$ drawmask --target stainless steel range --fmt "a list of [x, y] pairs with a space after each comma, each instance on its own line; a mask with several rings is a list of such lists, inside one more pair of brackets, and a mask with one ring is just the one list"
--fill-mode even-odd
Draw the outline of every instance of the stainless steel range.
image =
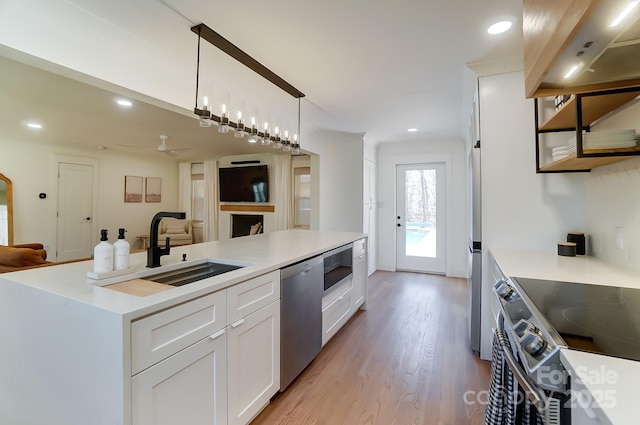
[[640, 360], [640, 290], [637, 289], [542, 280], [514, 278], [516, 285], [523, 290], [526, 296], [569, 348], [635, 360]]
[[503, 327], [509, 334], [517, 350], [521, 365], [529, 377], [534, 378], [535, 383], [543, 389], [562, 392], [566, 390], [566, 380], [558, 379], [558, 372], [564, 373], [559, 356], [559, 349], [567, 346], [555, 329], [550, 325], [521, 288], [512, 280], [500, 280], [495, 286], [495, 292], [500, 303], [503, 320]]
[[608, 286], [519, 278], [502, 278], [495, 284], [494, 290], [499, 306], [498, 327], [509, 336], [509, 344], [505, 359], [524, 394], [539, 411], [543, 424], [571, 424], [569, 403], [570, 391], [570, 380], [559, 358], [559, 351], [564, 348], [591, 352], [640, 361], [640, 290]]
[[[506, 333], [509, 343], [501, 351], [510, 374], [504, 380], [516, 379], [517, 383], [505, 382], [498, 387], [516, 388], [508, 391], [519, 391], [533, 407], [537, 411], [535, 416], [537, 423], [548, 425], [570, 424], [570, 410], [565, 408], [569, 393], [569, 382], [566, 371], [560, 361], [560, 349], [568, 347], [557, 331], [553, 328], [516, 280], [506, 278], [498, 281], [493, 288], [499, 304], [498, 329]], [[522, 417], [522, 401], [517, 397], [511, 397], [511, 405], [506, 407], [508, 416]], [[528, 423], [531, 414], [527, 413], [527, 422], [520, 418], [514, 423]]]

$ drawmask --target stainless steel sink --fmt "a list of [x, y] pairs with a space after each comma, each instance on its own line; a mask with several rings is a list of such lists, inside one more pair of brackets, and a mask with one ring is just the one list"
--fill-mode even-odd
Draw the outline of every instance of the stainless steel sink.
[[232, 271], [245, 266], [224, 263], [212, 262], [205, 262], [170, 271], [159, 273], [144, 277], [143, 279], [174, 286], [180, 286]]

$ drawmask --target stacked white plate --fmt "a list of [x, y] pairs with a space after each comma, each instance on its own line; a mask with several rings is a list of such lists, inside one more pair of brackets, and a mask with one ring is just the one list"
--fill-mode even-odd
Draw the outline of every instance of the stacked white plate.
[[[627, 148], [637, 146], [636, 133], [635, 129], [630, 130], [613, 130], [593, 132], [585, 132], [583, 135], [583, 149], [606, 149]], [[569, 147], [575, 151], [576, 147], [576, 139], [574, 135], [569, 141]]]
[[572, 152], [570, 147], [568, 146], [560, 146], [552, 149], [552, 161], [557, 161], [565, 158], [569, 156]]

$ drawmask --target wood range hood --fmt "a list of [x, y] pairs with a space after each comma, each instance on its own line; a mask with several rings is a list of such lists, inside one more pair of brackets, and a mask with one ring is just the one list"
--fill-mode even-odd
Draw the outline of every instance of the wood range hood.
[[[536, 75], [530, 75], [526, 89], [528, 97], [539, 97], [559, 94], [582, 93], [614, 88], [620, 88], [640, 85], [640, 3], [633, 9], [619, 25], [612, 27], [612, 23], [631, 2], [631, 0], [593, 0], [579, 3], [573, 0], [554, 1], [555, 14], [553, 19], [548, 12], [538, 0], [525, 0], [524, 7], [525, 61], [530, 60], [530, 67]], [[554, 34], [540, 30], [540, 25], [552, 24], [549, 20], [557, 20]], [[545, 39], [546, 48], [538, 49], [540, 39]], [[570, 78], [565, 77], [574, 66], [578, 67]], [[527, 50], [527, 39], [532, 42]], [[545, 61], [548, 65], [543, 69]]]

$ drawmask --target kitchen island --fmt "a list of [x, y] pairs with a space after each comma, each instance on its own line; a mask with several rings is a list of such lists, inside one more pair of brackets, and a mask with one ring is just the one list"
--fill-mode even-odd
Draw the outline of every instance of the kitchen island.
[[[181, 418], [166, 416], [180, 411], [183, 405], [194, 406], [193, 415], [211, 418], [215, 424], [247, 423], [255, 415], [242, 411], [226, 420], [227, 404], [232, 411], [234, 400], [227, 401], [227, 356], [229, 361], [229, 397], [239, 390], [231, 384], [252, 380], [251, 376], [232, 377], [244, 370], [234, 362], [244, 356], [210, 344], [228, 341], [229, 349], [242, 346], [234, 334], [242, 323], [258, 320], [256, 327], [270, 338], [256, 340], [255, 350], [267, 348], [266, 353], [274, 370], [264, 378], [271, 394], [260, 394], [266, 401], [279, 390], [275, 377], [279, 362], [279, 269], [365, 237], [358, 233], [289, 230], [220, 241], [171, 248], [171, 255], [161, 257], [161, 268], [146, 269], [146, 253], [131, 254], [131, 274], [94, 282], [86, 277], [94, 265], [89, 261], [2, 274], [0, 281], [0, 424], [142, 424], [156, 411], [162, 412], [151, 423], [170, 423]], [[110, 284], [144, 278], [152, 274], [181, 267], [184, 253], [188, 263], [201, 259], [210, 259], [244, 266], [236, 270], [195, 282], [142, 296], [111, 289]], [[191, 378], [177, 366], [176, 372], [159, 378], [176, 359], [194, 357], [194, 376], [211, 375], [210, 381], [192, 391], [184, 386]], [[158, 383], [176, 381], [167, 392], [145, 393], [152, 381]], [[193, 403], [208, 395], [216, 398], [216, 402], [206, 403]], [[171, 398], [180, 393], [180, 399]]]
[[[571, 385], [569, 398], [566, 402], [571, 409], [572, 423], [583, 425], [624, 425], [638, 422], [638, 408], [635, 402], [637, 381], [640, 377], [640, 361], [595, 353], [587, 349], [561, 348], [560, 353], [560, 360], [571, 377]], [[490, 255], [504, 275], [516, 279], [562, 282], [607, 287], [607, 293], [617, 290], [615, 299], [610, 300], [617, 309], [616, 313], [628, 311], [634, 312], [638, 311], [638, 289], [640, 289], [640, 274], [631, 270], [626, 270], [591, 256], [564, 257], [547, 252], [491, 248]], [[634, 330], [637, 326], [636, 315], [631, 315], [627, 323], [619, 323], [615, 326], [605, 329], [605, 336], [617, 339], [620, 325]], [[590, 317], [595, 318], [599, 311], [593, 310]], [[561, 294], [548, 294], [549, 297], [560, 297]], [[494, 282], [487, 283], [493, 287]]]

